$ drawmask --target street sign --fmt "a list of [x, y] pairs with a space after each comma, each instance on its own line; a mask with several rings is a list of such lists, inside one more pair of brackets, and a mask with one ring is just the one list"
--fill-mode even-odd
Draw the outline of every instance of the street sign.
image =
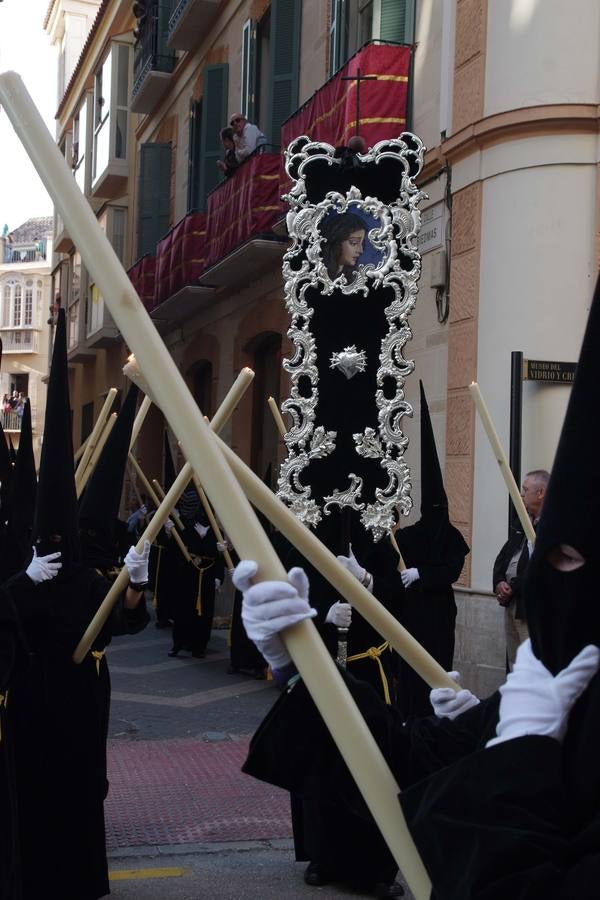
[[572, 362], [539, 360], [533, 360], [523, 359], [523, 380], [527, 380], [551, 384], [572, 384], [574, 380], [576, 368], [576, 363]]

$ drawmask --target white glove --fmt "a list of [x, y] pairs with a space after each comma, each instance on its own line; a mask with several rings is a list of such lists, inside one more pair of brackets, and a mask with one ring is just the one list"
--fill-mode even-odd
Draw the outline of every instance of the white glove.
[[203, 539], [209, 530], [209, 526], [204, 526], [198, 522], [196, 522], [193, 527], [200, 537]]
[[221, 583], [222, 585], [221, 579], [217, 578], [215, 578], [215, 590], [219, 590], [221, 587]]
[[527, 545], [529, 557], [531, 557], [533, 553], [534, 546], [534, 542], [528, 539], [527, 544]]
[[419, 579], [420, 575], [418, 569], [413, 567], [414, 568], [408, 568], [400, 572], [402, 582], [404, 587], [407, 588]]
[[345, 556], [341, 555], [337, 556], [338, 562], [352, 574], [356, 577], [358, 581], [370, 591], [372, 591], [373, 581], [372, 577], [358, 562], [353, 553], [351, 545], [349, 547], [349, 556]]
[[61, 553], [57, 552], [52, 553], [45, 556], [38, 557], [37, 552], [35, 547], [33, 547], [33, 557], [25, 571], [27, 576], [36, 584], [53, 579], [58, 573], [62, 566], [60, 561]]
[[228, 544], [225, 540], [225, 542], [218, 542], [216, 543], [216, 547], [219, 552], [224, 553], [228, 548]]
[[139, 508], [138, 513], [140, 517], [144, 517], [148, 514], [147, 506], [144, 504]]
[[231, 568], [227, 569], [227, 573], [232, 579], [235, 571], [235, 569], [234, 568]]
[[350, 604], [338, 601], [331, 606], [326, 616], [325, 621], [334, 625], [340, 628], [349, 628], [351, 623], [352, 613], [352, 608]]
[[130, 581], [136, 584], [145, 583], [148, 581], [148, 564], [150, 549], [150, 541], [144, 540], [144, 548], [142, 553], [138, 553], [135, 547], [131, 546], [124, 559], [124, 563], [128, 571]]
[[308, 603], [309, 581], [303, 569], [296, 567], [291, 569], [288, 574], [289, 582], [268, 581], [251, 584], [258, 570], [257, 562], [243, 559], [236, 567], [233, 576], [233, 584], [243, 593], [242, 618], [247, 634], [273, 669], [281, 669], [290, 663], [291, 659], [279, 635], [280, 631], [305, 619], [316, 615], [316, 611]]
[[588, 645], [576, 656], [566, 668], [554, 676], [533, 653], [531, 643], [528, 638], [518, 649], [514, 668], [501, 688], [500, 717], [496, 732], [496, 737], [487, 742], [487, 747], [508, 740], [526, 735], [536, 735], [549, 736], [561, 742], [566, 733], [569, 714], [573, 705], [586, 688], [598, 669], [600, 661], [600, 649], [593, 645]]
[[[479, 704], [480, 700], [467, 689], [463, 689], [456, 691], [451, 688], [433, 688], [430, 693], [430, 700], [435, 716], [439, 718], [448, 718], [453, 720], [467, 710]], [[449, 677], [458, 682], [460, 678], [460, 673], [452, 671], [447, 673]]]
[[164, 524], [164, 529], [169, 537], [174, 526], [174, 522], [170, 519], [167, 519]]

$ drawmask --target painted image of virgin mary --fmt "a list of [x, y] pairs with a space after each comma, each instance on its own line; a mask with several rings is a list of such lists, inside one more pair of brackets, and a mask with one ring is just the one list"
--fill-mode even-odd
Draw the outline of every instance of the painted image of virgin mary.
[[331, 279], [335, 279], [343, 274], [349, 283], [354, 279], [358, 262], [365, 249], [366, 225], [363, 219], [354, 213], [344, 213], [330, 217], [321, 225], [320, 229], [324, 239], [321, 245], [323, 262]]

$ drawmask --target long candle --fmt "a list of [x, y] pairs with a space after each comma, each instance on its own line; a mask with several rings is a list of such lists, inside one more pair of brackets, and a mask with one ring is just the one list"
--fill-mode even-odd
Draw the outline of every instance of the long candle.
[[[9, 71], [0, 76], [0, 100], [70, 234], [77, 236], [78, 249], [116, 324], [147, 376], [152, 392], [192, 465], [239, 552], [258, 563], [257, 580], [285, 580], [286, 573], [258, 522], [242, 489], [231, 476], [231, 471], [211, 436], [207, 425], [197, 413], [197, 406], [108, 240], [101, 228], [18, 75]], [[408, 830], [397, 799], [398, 786], [334, 664], [311, 622], [306, 620], [286, 631], [284, 639], [305, 682], [383, 835], [417, 900], [428, 900], [432, 884]]]
[[272, 396], [268, 398], [268, 404], [271, 410], [274, 419], [281, 437], [284, 439], [287, 431], [283, 418], [275, 400]]
[[505, 482], [525, 535], [530, 542], [535, 542], [535, 530], [525, 507], [524, 503], [498, 436], [489, 412], [477, 383], [474, 382], [468, 387], [475, 404], [497, 462]]
[[431, 687], [451, 687], [456, 690], [457, 685], [439, 664], [358, 580], [341, 565], [336, 558], [319, 540], [266, 486], [220, 438], [216, 438], [233, 472], [250, 500], [271, 522], [312, 563], [338, 592], [375, 628]]
[[117, 414], [112, 412], [95, 446], [87, 466], [78, 481], [76, 479], [76, 489], [77, 499], [81, 496], [86, 485], [93, 472], [112, 429], [116, 422]]
[[115, 398], [117, 393], [117, 389], [113, 387], [108, 392], [103, 405], [90, 435], [89, 435], [84, 452], [75, 475], [76, 482], [82, 477], [97, 442], [101, 435]]

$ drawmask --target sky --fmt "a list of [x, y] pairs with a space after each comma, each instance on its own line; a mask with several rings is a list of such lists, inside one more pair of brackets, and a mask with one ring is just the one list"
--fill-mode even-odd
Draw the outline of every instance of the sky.
[[[0, 0], [0, 72], [12, 70], [20, 74], [28, 90], [41, 113], [53, 137], [55, 133], [54, 117], [57, 107], [57, 69], [56, 52], [42, 26], [50, 0]], [[0, 233], [6, 223], [12, 231], [32, 216], [52, 215], [53, 205], [5, 113], [0, 110]]]

